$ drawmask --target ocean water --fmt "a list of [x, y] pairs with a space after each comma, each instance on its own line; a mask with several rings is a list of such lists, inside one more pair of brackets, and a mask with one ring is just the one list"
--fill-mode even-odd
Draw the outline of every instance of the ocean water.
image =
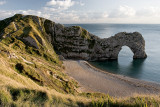
[[147, 81], [155, 82], [160, 83], [160, 25], [158, 24], [66, 24], [65, 26], [79, 25], [80, 26], [88, 30], [89, 32], [102, 38], [107, 38], [114, 35], [119, 32], [133, 32], [137, 31], [141, 33], [145, 40], [146, 45], [145, 49], [148, 56], [146, 59], [133, 59], [133, 54], [131, 50], [126, 46], [123, 46], [118, 56], [118, 60], [98, 62], [89, 62], [96, 67], [106, 71], [107, 72], [123, 75], [130, 77]]

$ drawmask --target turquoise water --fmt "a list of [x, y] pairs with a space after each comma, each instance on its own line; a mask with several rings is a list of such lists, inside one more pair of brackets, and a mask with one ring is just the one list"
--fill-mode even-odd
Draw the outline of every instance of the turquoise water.
[[[160, 53], [160, 25], [156, 24], [111, 24], [72, 24], [73, 25], [77, 25], [81, 26], [86, 29], [93, 34], [94, 34], [102, 38], [107, 38], [114, 35], [119, 32], [133, 32], [137, 31], [141, 33], [143, 36], [146, 42], [146, 52], [148, 56], [146, 59], [137, 59], [133, 60], [133, 54], [129, 48], [125, 46], [123, 47], [119, 54], [118, 59], [117, 61], [113, 60], [114, 61], [95, 62], [91, 62], [92, 65], [96, 66], [96, 67], [106, 71], [107, 72], [128, 76], [130, 77], [148, 81], [156, 82], [160, 83], [160, 57], [159, 59]], [[72, 25], [67, 24], [66, 26], [70, 26]]]

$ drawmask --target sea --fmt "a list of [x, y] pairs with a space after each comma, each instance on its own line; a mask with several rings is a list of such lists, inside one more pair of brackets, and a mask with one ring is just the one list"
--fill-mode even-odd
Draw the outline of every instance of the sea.
[[160, 24], [65, 24], [65, 26], [75, 26], [77, 25], [82, 27], [89, 31], [91, 33], [101, 38], [107, 38], [111, 36], [113, 36], [117, 33], [122, 32], [140, 32], [144, 38], [145, 40], [145, 47], [146, 53], [148, 57], [145, 59], [133, 59], [133, 54], [129, 47], [125, 46], [123, 46], [118, 56], [118, 60], [112, 60], [100, 62], [96, 61], [97, 62], [90, 62], [92, 65], [107, 72], [127, 76], [129, 77], [152, 82], [160, 83]]

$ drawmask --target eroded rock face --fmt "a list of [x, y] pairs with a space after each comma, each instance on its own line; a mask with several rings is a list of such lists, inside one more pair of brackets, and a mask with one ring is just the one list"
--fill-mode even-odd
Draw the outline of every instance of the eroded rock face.
[[134, 54], [133, 58], [146, 58], [147, 56], [145, 52], [145, 42], [141, 34], [137, 32], [131, 33], [122, 32], [117, 34], [116, 35], [109, 38], [102, 39], [90, 33], [84, 29], [78, 26], [66, 27], [60, 24], [51, 23], [47, 23], [48, 26], [50, 26], [50, 29], [47, 30], [47, 32], [50, 36], [51, 35], [52, 40], [51, 40], [55, 50], [56, 50], [58, 54], [63, 56], [64, 58], [73, 59], [81, 59], [85, 60], [94, 61], [98, 60], [101, 61], [111, 59], [117, 59], [122, 46], [127, 46], [131, 49]]

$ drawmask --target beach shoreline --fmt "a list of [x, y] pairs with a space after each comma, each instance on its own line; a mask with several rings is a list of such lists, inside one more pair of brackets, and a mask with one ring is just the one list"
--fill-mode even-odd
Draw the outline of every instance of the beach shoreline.
[[127, 97], [135, 95], [145, 95], [156, 95], [160, 93], [160, 84], [156, 83], [149, 82], [132, 78], [125, 76], [117, 74], [113, 74], [99, 69], [93, 66], [86, 61], [80, 60], [67, 60], [63, 61], [65, 68], [65, 70], [66, 74], [67, 74], [78, 82], [80, 86], [80, 91], [83, 92], [98, 92], [108, 94], [111, 96], [116, 97]]

